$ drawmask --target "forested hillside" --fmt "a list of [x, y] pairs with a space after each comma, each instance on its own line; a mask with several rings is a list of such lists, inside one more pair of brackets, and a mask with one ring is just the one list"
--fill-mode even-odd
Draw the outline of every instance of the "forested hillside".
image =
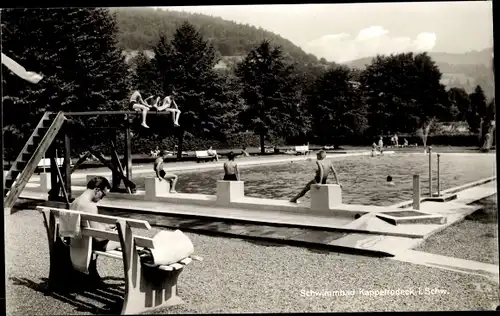
[[[486, 97], [491, 100], [494, 96], [494, 84], [492, 60], [492, 47], [478, 52], [477, 51], [459, 54], [432, 52], [428, 55], [435, 61], [443, 75], [441, 81], [444, 84], [449, 88], [453, 87], [462, 88], [468, 93], [472, 93], [477, 85], [483, 87]], [[368, 57], [348, 62], [346, 65], [360, 69], [364, 69], [372, 61], [372, 57]]]
[[147, 8], [116, 8], [111, 10], [116, 13], [119, 31], [118, 38], [118, 44], [120, 48], [127, 51], [144, 50], [151, 50], [156, 44], [161, 34], [165, 34], [168, 39], [172, 38], [176, 28], [186, 21], [198, 28], [203, 37], [211, 43], [221, 56], [243, 56], [264, 40], [268, 40], [275, 45], [282, 46], [284, 52], [296, 61], [307, 64], [312, 63], [318, 63], [318, 59], [313, 54], [308, 54], [288, 40], [274, 33], [253, 26], [240, 24], [215, 17], [199, 14], [193, 14], [181, 12]]

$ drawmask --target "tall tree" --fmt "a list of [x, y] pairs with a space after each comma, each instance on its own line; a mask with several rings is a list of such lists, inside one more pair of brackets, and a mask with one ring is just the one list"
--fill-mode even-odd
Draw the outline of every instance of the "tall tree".
[[[37, 85], [28, 85], [3, 69], [4, 83], [3, 100], [8, 101], [4, 110], [5, 132], [19, 141], [6, 143], [6, 147], [16, 147], [17, 153], [45, 111], [77, 111], [123, 109], [126, 104], [128, 89], [128, 74], [120, 51], [116, 46], [116, 37], [117, 30], [115, 18], [107, 9], [65, 8], [63, 9], [6, 9], [2, 11], [2, 48], [5, 53], [28, 68], [43, 74], [45, 78]], [[106, 124], [107, 120], [94, 117], [85, 121], [86, 125], [99, 124]]]
[[313, 133], [318, 136], [320, 143], [327, 144], [335, 140], [337, 146], [339, 138], [351, 137], [361, 135], [367, 126], [366, 107], [363, 101], [362, 92], [352, 82], [352, 73], [349, 68], [343, 66], [341, 67], [332, 67], [317, 80], [314, 91], [309, 98], [309, 104], [311, 111], [313, 124], [312, 129]]
[[214, 68], [217, 62], [215, 50], [211, 44], [203, 38], [199, 31], [192, 25], [186, 22], [177, 28], [171, 43], [168, 42], [165, 36], [161, 36], [159, 41], [154, 50], [155, 54], [154, 60], [157, 73], [160, 79], [162, 94], [167, 95], [175, 93], [175, 98], [182, 112], [179, 122], [181, 126], [177, 128], [178, 142], [178, 157], [181, 157], [184, 135], [193, 135], [202, 136], [213, 132], [218, 129], [217, 118], [218, 114], [225, 110], [216, 101], [221, 95], [221, 91]]
[[285, 64], [282, 47], [272, 47], [269, 41], [263, 41], [260, 45], [250, 51], [243, 61], [239, 63], [235, 72], [242, 86], [242, 97], [246, 102], [246, 106], [241, 115], [240, 120], [244, 127], [260, 135], [261, 153], [265, 152], [265, 138], [272, 135], [285, 137], [304, 132], [303, 113], [300, 103], [302, 97], [298, 79], [293, 66]]
[[462, 88], [451, 88], [448, 92], [450, 99], [451, 104], [456, 107], [456, 108], [458, 112], [456, 116], [455, 115], [455, 120], [460, 121], [465, 121], [466, 119], [467, 112], [469, 111], [471, 105], [469, 96], [466, 91]]
[[370, 107], [369, 121], [374, 133], [394, 132], [395, 131], [412, 133], [419, 128], [425, 128], [430, 121], [446, 117], [450, 106], [444, 86], [440, 83], [441, 73], [435, 63], [426, 53], [416, 54], [408, 53], [386, 56], [377, 56], [363, 72], [360, 79]]
[[487, 112], [486, 109], [487, 109], [486, 104], [487, 106], [486, 99], [483, 89], [479, 85], [475, 88], [474, 92], [469, 95], [470, 101], [470, 108], [467, 114], [467, 121], [472, 132], [477, 133], [479, 132], [480, 124], [481, 126], [481, 121], [485, 116]]

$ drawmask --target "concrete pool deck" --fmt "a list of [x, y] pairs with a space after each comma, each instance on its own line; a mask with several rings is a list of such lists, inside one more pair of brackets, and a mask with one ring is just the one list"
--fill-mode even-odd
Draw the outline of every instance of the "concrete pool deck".
[[[166, 226], [175, 227], [197, 231], [217, 232], [229, 235], [293, 241], [372, 252], [388, 256], [393, 256], [402, 250], [412, 249], [430, 236], [461, 220], [479, 208], [468, 204], [496, 193], [496, 177], [491, 177], [442, 191], [457, 193], [457, 199], [447, 202], [435, 202], [422, 200], [419, 211], [429, 217], [440, 218], [444, 221], [422, 223], [402, 222], [397, 224], [386, 221], [379, 216], [412, 209], [410, 200], [387, 207], [347, 204], [338, 204], [325, 210], [310, 210], [310, 202], [296, 205], [283, 200], [261, 199], [242, 196], [236, 201], [223, 206], [217, 204], [217, 195], [212, 195], [179, 193], [166, 195], [156, 199], [147, 199], [144, 190], [132, 195], [111, 193], [103, 200], [99, 202], [100, 209], [105, 212], [123, 211], [140, 216], [157, 216], [185, 218], [181, 222], [169, 219]], [[47, 194], [37, 190], [37, 183], [29, 183], [20, 198], [47, 200]], [[293, 160], [311, 159], [306, 156], [283, 158], [246, 160], [246, 165], [286, 162]], [[222, 163], [214, 163], [194, 164], [190, 166], [177, 166], [170, 169], [189, 171], [202, 165], [206, 168], [219, 168]], [[369, 151], [337, 155], [333, 157], [369, 155]], [[303, 232], [299, 235], [285, 231], [277, 232], [278, 226]], [[73, 185], [72, 190], [75, 197], [86, 188]], [[268, 228], [253, 230], [247, 227], [267, 226]], [[227, 225], [227, 222], [236, 222], [244, 225]], [[363, 215], [355, 220], [356, 214]], [[150, 173], [149, 168], [142, 171]], [[102, 174], [108, 176], [110, 171]], [[92, 175], [100, 174], [92, 171]]]
[[[297, 213], [228, 207], [200, 206], [167, 203], [156, 201], [133, 200], [110, 196], [99, 202], [99, 208], [107, 213], [116, 212], [126, 212], [143, 216], [161, 216], [186, 218], [182, 221], [182, 228], [195, 231], [219, 232], [227, 235], [261, 237], [267, 239], [277, 239], [319, 244], [334, 248], [356, 249], [365, 252], [373, 252], [381, 255], [392, 256], [401, 251], [414, 248], [430, 236], [461, 220], [478, 209], [478, 206], [468, 205], [473, 202], [492, 195], [496, 193], [496, 181], [491, 179], [490, 181], [464, 190], [457, 193], [457, 199], [449, 202], [439, 202], [423, 201], [420, 206], [420, 211], [429, 214], [442, 215], [447, 221], [443, 224], [414, 224], [410, 223], [398, 225], [391, 224], [377, 217], [377, 212], [370, 212], [355, 220], [351, 217], [318, 215], [309, 213]], [[25, 189], [21, 195], [23, 199], [47, 200], [47, 194]], [[257, 225], [269, 225], [275, 227], [251, 231], [244, 225], [228, 225], [223, 223], [228, 222], [247, 223], [253, 227]], [[302, 234], [286, 233], [276, 234], [276, 226], [296, 227]], [[396, 208], [400, 203], [393, 207], [376, 207], [382, 210], [411, 210], [411, 208]], [[167, 226], [174, 227], [180, 227], [178, 221], [167, 220]], [[349, 210], [357, 205], [342, 205], [335, 208]], [[368, 210], [377, 208], [372, 206], [364, 206]], [[304, 236], [303, 229], [308, 231]]]

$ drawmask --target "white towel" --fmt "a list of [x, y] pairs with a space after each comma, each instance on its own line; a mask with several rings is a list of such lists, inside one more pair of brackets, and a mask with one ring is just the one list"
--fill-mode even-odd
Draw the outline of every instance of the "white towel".
[[59, 235], [64, 238], [65, 237], [69, 237], [73, 238], [75, 237], [79, 237], [81, 233], [81, 216], [78, 214], [59, 213]]
[[72, 263], [74, 269], [85, 274], [89, 274], [88, 269], [90, 261], [92, 257], [92, 237], [86, 236], [82, 236], [79, 238], [71, 238], [70, 245], [70, 255]]
[[194, 247], [189, 237], [179, 230], [174, 231], [162, 231], [155, 235], [153, 239], [154, 249], [150, 249], [153, 256], [155, 266], [156, 265], [166, 265], [178, 262], [194, 253]]

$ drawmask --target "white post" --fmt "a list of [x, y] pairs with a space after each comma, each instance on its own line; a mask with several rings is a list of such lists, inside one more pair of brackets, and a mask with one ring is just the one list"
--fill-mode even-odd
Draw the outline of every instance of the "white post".
[[170, 193], [170, 182], [166, 180], [161, 180], [156, 177], [149, 177], [145, 178], [145, 199], [148, 200], [153, 200], [157, 197], [166, 195]]
[[228, 205], [232, 202], [236, 202], [244, 198], [244, 181], [231, 181], [219, 180], [217, 183], [217, 203], [223, 205]]
[[438, 198], [440, 195], [440, 154], [437, 154], [437, 190]]
[[41, 173], [39, 178], [40, 180], [40, 188], [42, 192], [46, 192], [50, 191], [51, 187], [51, 174], [49, 173], [44, 173]]
[[432, 187], [432, 150], [431, 152], [432, 148], [433, 147], [429, 146], [429, 153], [428, 151], [429, 157], [429, 196], [431, 197], [433, 196]]
[[332, 209], [337, 205], [342, 204], [342, 191], [340, 185], [336, 184], [327, 184], [325, 185], [313, 184], [310, 191], [311, 201], [311, 210], [328, 210]]
[[413, 209], [416, 210], [420, 210], [420, 178], [418, 174], [417, 175], [413, 175]]

